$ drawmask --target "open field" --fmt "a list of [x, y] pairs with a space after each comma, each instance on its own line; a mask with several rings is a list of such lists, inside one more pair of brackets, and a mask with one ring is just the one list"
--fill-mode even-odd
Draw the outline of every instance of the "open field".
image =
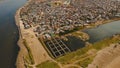
[[[95, 43], [87, 46], [74, 52], [68, 54], [64, 56], [57, 59], [57, 61], [64, 65], [72, 63], [74, 63], [74, 62], [83, 58], [85, 58], [87, 59], [83, 60], [83, 64], [84, 62], [89, 63], [90, 63], [89, 60], [90, 59], [91, 60], [96, 54], [95, 53], [100, 50], [110, 45], [111, 44], [116, 43], [120, 41], [120, 36], [118, 35], [119, 36], [110, 37], [112, 38], [107, 38], [98, 42]], [[87, 58], [85, 57], [89, 56], [88, 52], [91, 51], [91, 56], [92, 54], [94, 55], [89, 58]], [[84, 64], [81, 65], [84, 66]], [[85, 62], [85, 60], [86, 60], [86, 61]], [[81, 60], [81, 62], [82, 62], [82, 61]]]
[[57, 65], [58, 64], [51, 61], [47, 61], [45, 62], [44, 62], [36, 66], [36, 68], [48, 68], [48, 66], [51, 68], [61, 68]]
[[[89, 45], [83, 48], [79, 49], [78, 50], [67, 54], [67, 55], [60, 57], [54, 60], [58, 61], [56, 62], [62, 65], [63, 67], [64, 68], [69, 68], [73, 66], [74, 67], [75, 65], [76, 68], [83, 67], [84, 68], [88, 66], [88, 64], [92, 63], [92, 62], [97, 54], [98, 50], [99, 52], [100, 50], [110, 46], [111, 44], [118, 43], [120, 40], [120, 35], [116, 35], [110, 38], [106, 38], [106, 39], [100, 41], [93, 44], [89, 44]], [[42, 64], [47, 64], [47, 62], [46, 62]]]

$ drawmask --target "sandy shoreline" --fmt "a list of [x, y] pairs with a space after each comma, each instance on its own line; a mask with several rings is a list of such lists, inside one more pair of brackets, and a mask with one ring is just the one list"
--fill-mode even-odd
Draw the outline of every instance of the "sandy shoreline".
[[[24, 55], [26, 52], [26, 48], [25, 48], [23, 43], [22, 42], [22, 37], [19, 23], [19, 17], [20, 9], [22, 8], [18, 9], [15, 16], [16, 24], [18, 28], [19, 32], [19, 39], [17, 43], [20, 49], [20, 52], [19, 50], [16, 62], [16, 67], [19, 68], [26, 68], [24, 67], [24, 63], [23, 59]], [[23, 52], [23, 50], [24, 50], [24, 51]]]
[[19, 20], [20, 17], [19, 16], [21, 9], [31, 1], [32, 0], [28, 0], [27, 3], [17, 10], [16, 14], [15, 15], [16, 26], [18, 27], [19, 33], [19, 39], [17, 43], [20, 49], [17, 56], [16, 62], [15, 66], [16, 64], [16, 68], [25, 68], [24, 61], [23, 57], [28, 54], [27, 51], [27, 50], [24, 45], [23, 42], [21, 31], [20, 26], [20, 18]]
[[[31, 66], [35, 68], [35, 66], [39, 64], [48, 60], [51, 60], [52, 59], [48, 54], [47, 52], [39, 41], [37, 37], [35, 35], [33, 31], [33, 28], [27, 29], [28, 30], [24, 29], [24, 25], [23, 25], [21, 20], [20, 19], [20, 12], [22, 8], [25, 8], [23, 7], [27, 5], [33, 0], [29, 0], [24, 6], [18, 9], [15, 16], [16, 24], [18, 28], [19, 32], [19, 36], [18, 45], [20, 48], [20, 50], [17, 57], [16, 66], [18, 68], [26, 68], [26, 65]], [[30, 55], [31, 53], [32, 57], [33, 61], [34, 59], [34, 64], [28, 64], [26, 61], [26, 57]], [[30, 51], [29, 53], [28, 49], [28, 48], [27, 49], [24, 43], [23, 43], [25, 39], [26, 42], [28, 47], [29, 47]], [[31, 61], [30, 59], [29, 61]]]

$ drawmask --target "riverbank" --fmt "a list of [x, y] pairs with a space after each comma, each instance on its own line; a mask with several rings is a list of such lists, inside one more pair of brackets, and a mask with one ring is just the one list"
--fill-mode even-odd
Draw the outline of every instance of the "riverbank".
[[[50, 60], [51, 60], [51, 59], [44, 48], [43, 47], [36, 37], [33, 32], [33, 29], [32, 28], [28, 29], [24, 29], [24, 27], [21, 20], [20, 19], [19, 15], [21, 8], [17, 11], [15, 18], [16, 18], [16, 25], [18, 26], [19, 32], [20, 37], [19, 38], [18, 44], [20, 48], [20, 49], [16, 63], [17, 67], [18, 68], [27, 68], [24, 66], [30, 66], [34, 67], [39, 64], [45, 61]], [[26, 55], [28, 58], [29, 57], [29, 58], [28, 60], [27, 58], [27, 61], [32, 61], [30, 60], [32, 59], [34, 62], [35, 63], [30, 64], [26, 62]], [[26, 40], [27, 43], [26, 44], [29, 48], [28, 49], [26, 48], [24, 42], [23, 44], [24, 40]], [[30, 47], [30, 51], [29, 53], [29, 49]], [[26, 2], [28, 3], [31, 1]], [[31, 58], [30, 57], [31, 56], [33, 56]], [[29, 55], [28, 57], [29, 54], [30, 56]]]
[[25, 47], [24, 46], [21, 32], [20, 27], [20, 26], [19, 22], [20, 24], [19, 20], [20, 22], [19, 17], [20, 9], [22, 8], [18, 9], [15, 16], [16, 24], [18, 28], [19, 32], [19, 36], [18, 45], [20, 49], [20, 51], [19, 51], [16, 63], [16, 67], [19, 68], [25, 68], [24, 63], [23, 57], [27, 54], [27, 51]]
[[17, 59], [16, 64], [17, 68], [23, 68], [30, 67], [34, 67], [39, 64], [43, 62], [51, 59], [46, 51], [42, 45], [39, 41], [37, 37], [35, 35], [32, 30], [34, 30], [32, 28], [28, 30], [24, 29], [24, 27], [22, 21], [20, 19], [20, 12], [23, 7], [28, 4], [30, 4], [28, 3], [32, 1], [29, 0], [24, 6], [19, 9], [18, 10], [16, 13], [15, 17], [17, 28], [18, 26], [19, 32], [19, 39], [18, 44], [20, 48], [20, 49]]

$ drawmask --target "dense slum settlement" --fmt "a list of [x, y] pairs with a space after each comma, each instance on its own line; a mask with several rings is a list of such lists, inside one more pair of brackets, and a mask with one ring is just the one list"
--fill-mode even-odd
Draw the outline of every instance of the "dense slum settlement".
[[65, 31], [69, 31], [74, 29], [75, 28], [92, 23], [95, 23], [96, 21], [110, 19], [117, 17], [120, 17], [120, 1], [116, 0], [42, 0], [44, 1], [37, 0], [39, 1], [34, 0], [27, 5], [23, 7], [21, 12], [20, 15], [21, 19], [23, 22], [25, 29], [27, 29], [33, 27], [34, 27], [33, 31], [35, 32], [37, 37], [41, 36], [49, 38], [52, 36], [56, 35], [54, 34], [64, 33]]

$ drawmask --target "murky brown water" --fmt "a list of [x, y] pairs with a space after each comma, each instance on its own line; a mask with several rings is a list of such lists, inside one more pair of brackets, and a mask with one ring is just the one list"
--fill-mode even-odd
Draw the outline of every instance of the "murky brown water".
[[18, 34], [18, 30], [15, 24], [14, 16], [17, 9], [26, 3], [26, 0], [0, 0], [0, 68], [16, 68], [15, 65], [17, 54], [19, 50], [18, 46], [17, 45], [17, 41], [19, 36]]

